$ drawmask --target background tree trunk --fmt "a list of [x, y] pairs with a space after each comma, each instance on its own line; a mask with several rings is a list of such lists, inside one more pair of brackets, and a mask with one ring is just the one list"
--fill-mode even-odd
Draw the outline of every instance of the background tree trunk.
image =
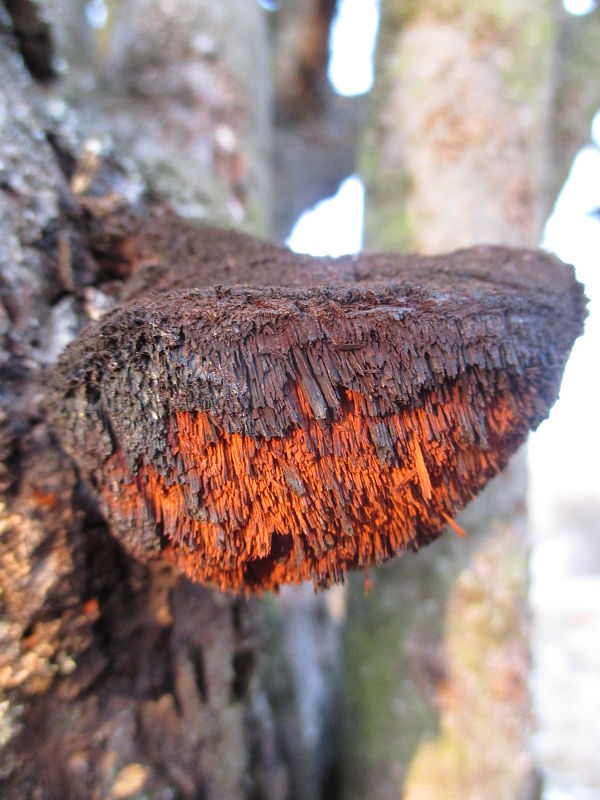
[[552, 104], [549, 125], [549, 140], [551, 151], [548, 200], [553, 202], [563, 185], [575, 156], [579, 149], [590, 142], [590, 127], [595, 113], [599, 110], [600, 96], [600, 7], [596, 7], [592, 12], [581, 17], [566, 13], [561, 7], [558, 11], [558, 30], [554, 59]]
[[334, 92], [327, 78], [329, 55], [329, 32], [336, 4], [333, 0], [309, 0], [299, 3], [294, 0], [281, 0], [273, 25], [273, 79], [275, 90], [273, 155], [273, 186], [274, 196], [272, 233], [276, 240], [284, 241], [301, 213], [325, 197], [335, 194], [340, 183], [356, 170], [357, 150], [364, 107], [363, 97], [343, 97]]
[[[345, 791], [348, 797], [403, 798], [535, 798], [538, 791], [535, 766], [530, 752], [531, 714], [528, 691], [527, 543], [525, 525], [525, 468], [522, 454], [460, 518], [470, 537], [466, 544], [449, 533], [436, 549], [391, 564], [373, 574], [371, 592], [365, 597], [360, 580], [351, 580], [345, 640]], [[406, 247], [430, 253], [484, 241], [535, 246], [540, 237], [545, 214], [550, 205], [548, 129], [557, 10], [554, 3], [478, 4], [383, 0], [375, 84], [361, 155], [361, 171], [367, 184], [365, 241], [369, 249]]]

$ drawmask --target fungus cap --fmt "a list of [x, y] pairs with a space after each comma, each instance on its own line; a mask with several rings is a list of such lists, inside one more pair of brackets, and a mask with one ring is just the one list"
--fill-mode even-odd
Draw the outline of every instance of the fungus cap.
[[131, 300], [89, 328], [65, 351], [53, 375], [49, 411], [64, 444], [95, 489], [111, 527], [128, 549], [140, 557], [166, 556], [192, 578], [235, 591], [273, 589], [286, 582], [312, 579], [319, 586], [342, 580], [347, 570], [383, 561], [434, 540], [546, 416], [557, 395], [564, 364], [585, 317], [585, 299], [571, 269], [545, 253], [480, 247], [437, 257], [362, 256], [337, 259], [298, 259], [297, 276], [293, 270], [295, 256], [263, 242], [266, 256], [256, 269], [274, 274], [279, 259], [296, 285], [194, 288], [193, 269], [170, 290], [141, 292], [139, 275]]

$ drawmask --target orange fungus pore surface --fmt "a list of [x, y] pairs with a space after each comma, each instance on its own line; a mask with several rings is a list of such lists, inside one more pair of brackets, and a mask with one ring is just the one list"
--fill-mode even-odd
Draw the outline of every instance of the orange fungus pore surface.
[[416, 549], [434, 539], [448, 523], [456, 530], [452, 517], [505, 463], [509, 454], [526, 434], [532, 403], [531, 393], [522, 387], [515, 396], [506, 378], [498, 377], [497, 392], [479, 396], [480, 404], [473, 402], [473, 384], [460, 379], [424, 396], [422, 404], [377, 419], [366, 414], [363, 396], [347, 390], [337, 419], [316, 419], [300, 382], [287, 386], [301, 412], [300, 424], [281, 437], [259, 438], [216, 430], [207, 413], [177, 412], [169, 422], [168, 445], [177, 467], [166, 476], [141, 456], [135, 475], [129, 470], [119, 449], [103, 465], [103, 497], [110, 517], [124, 520], [127, 527], [147, 516], [161, 532], [162, 555], [178, 565], [190, 578], [235, 591], [260, 591], [311, 578], [320, 587], [343, 580], [347, 570], [382, 562], [407, 549]]
[[556, 400], [562, 370], [585, 317], [585, 298], [572, 270], [545, 253], [483, 246], [427, 258], [386, 254], [313, 260], [234, 232], [187, 230], [174, 252], [172, 218], [158, 239], [149, 231], [145, 249], [160, 259], [146, 258], [125, 287], [124, 303], [84, 330], [66, 349], [53, 372], [47, 402], [48, 415], [65, 448], [97, 492], [111, 529], [127, 550], [144, 559], [162, 555], [193, 579], [235, 591], [261, 591], [311, 578], [318, 587], [342, 580], [349, 569], [366, 567], [431, 542], [449, 525], [461, 535], [454, 516], [503, 466]]

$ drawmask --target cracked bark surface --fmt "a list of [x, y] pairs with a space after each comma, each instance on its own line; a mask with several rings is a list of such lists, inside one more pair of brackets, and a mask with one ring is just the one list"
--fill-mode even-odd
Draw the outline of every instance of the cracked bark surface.
[[49, 365], [86, 322], [109, 307], [121, 281], [111, 263], [100, 263], [87, 242], [84, 222], [89, 215], [72, 188], [90, 187], [90, 203], [98, 214], [104, 198], [139, 197], [140, 180], [110, 157], [100, 159], [78, 144], [75, 129], [56, 124], [42, 95], [32, 85], [8, 34], [0, 32], [0, 71], [4, 77], [0, 105], [1, 277], [0, 281], [1, 459], [0, 583], [2, 647], [0, 653], [1, 794], [7, 798], [86, 798], [116, 796], [189, 797], [284, 797], [288, 779], [275, 745], [270, 707], [254, 671], [261, 640], [258, 607], [194, 586], [164, 565], [140, 566], [115, 544], [73, 465], [47, 427], [41, 404]]

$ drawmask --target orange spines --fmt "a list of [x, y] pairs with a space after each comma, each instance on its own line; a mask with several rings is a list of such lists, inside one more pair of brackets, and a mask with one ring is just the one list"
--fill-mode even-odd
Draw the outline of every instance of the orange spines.
[[[410, 547], [414, 549], [438, 535], [453, 515], [506, 459], [505, 449], [484, 451], [474, 439], [467, 448], [463, 440], [473, 432], [470, 409], [464, 406], [467, 387], [457, 384], [426, 399], [422, 407], [375, 419], [362, 415], [362, 398], [349, 391], [337, 420], [317, 420], [301, 386], [288, 386], [302, 412], [301, 424], [283, 437], [256, 440], [247, 435], [217, 433], [205, 413], [178, 412], [169, 429], [169, 445], [179, 467], [165, 478], [149, 463], [141, 462], [135, 479], [127, 470], [121, 455], [107, 461], [105, 502], [112, 517], [132, 517], [132, 496], [145, 508], [162, 532], [164, 553], [194, 579], [234, 590], [260, 590], [277, 588], [282, 583], [312, 579], [322, 586], [342, 579], [348, 569], [381, 562]], [[484, 424], [495, 441], [498, 420], [503, 420], [503, 436], [523, 436], [523, 418], [509, 413], [516, 401], [500, 393], [484, 406]], [[393, 455], [383, 459], [377, 441], [383, 437], [391, 443]], [[121, 470], [119, 494], [113, 492], [109, 478], [117, 468]]]
[[[112, 530], [128, 550], [143, 559], [161, 556], [175, 562], [190, 578], [237, 591], [259, 591], [308, 578], [320, 586], [343, 579], [348, 569], [365, 567], [430, 543], [496, 472], [547, 414], [556, 397], [564, 364], [585, 315], [585, 297], [571, 270], [546, 253], [482, 247], [430, 258], [389, 254], [314, 260], [231, 231], [198, 230], [169, 215], [139, 228], [140, 258], [124, 291], [126, 302], [80, 335], [65, 351], [54, 372], [47, 405], [49, 416], [84, 477], [94, 486]], [[149, 247], [152, 260], [141, 258]]]

